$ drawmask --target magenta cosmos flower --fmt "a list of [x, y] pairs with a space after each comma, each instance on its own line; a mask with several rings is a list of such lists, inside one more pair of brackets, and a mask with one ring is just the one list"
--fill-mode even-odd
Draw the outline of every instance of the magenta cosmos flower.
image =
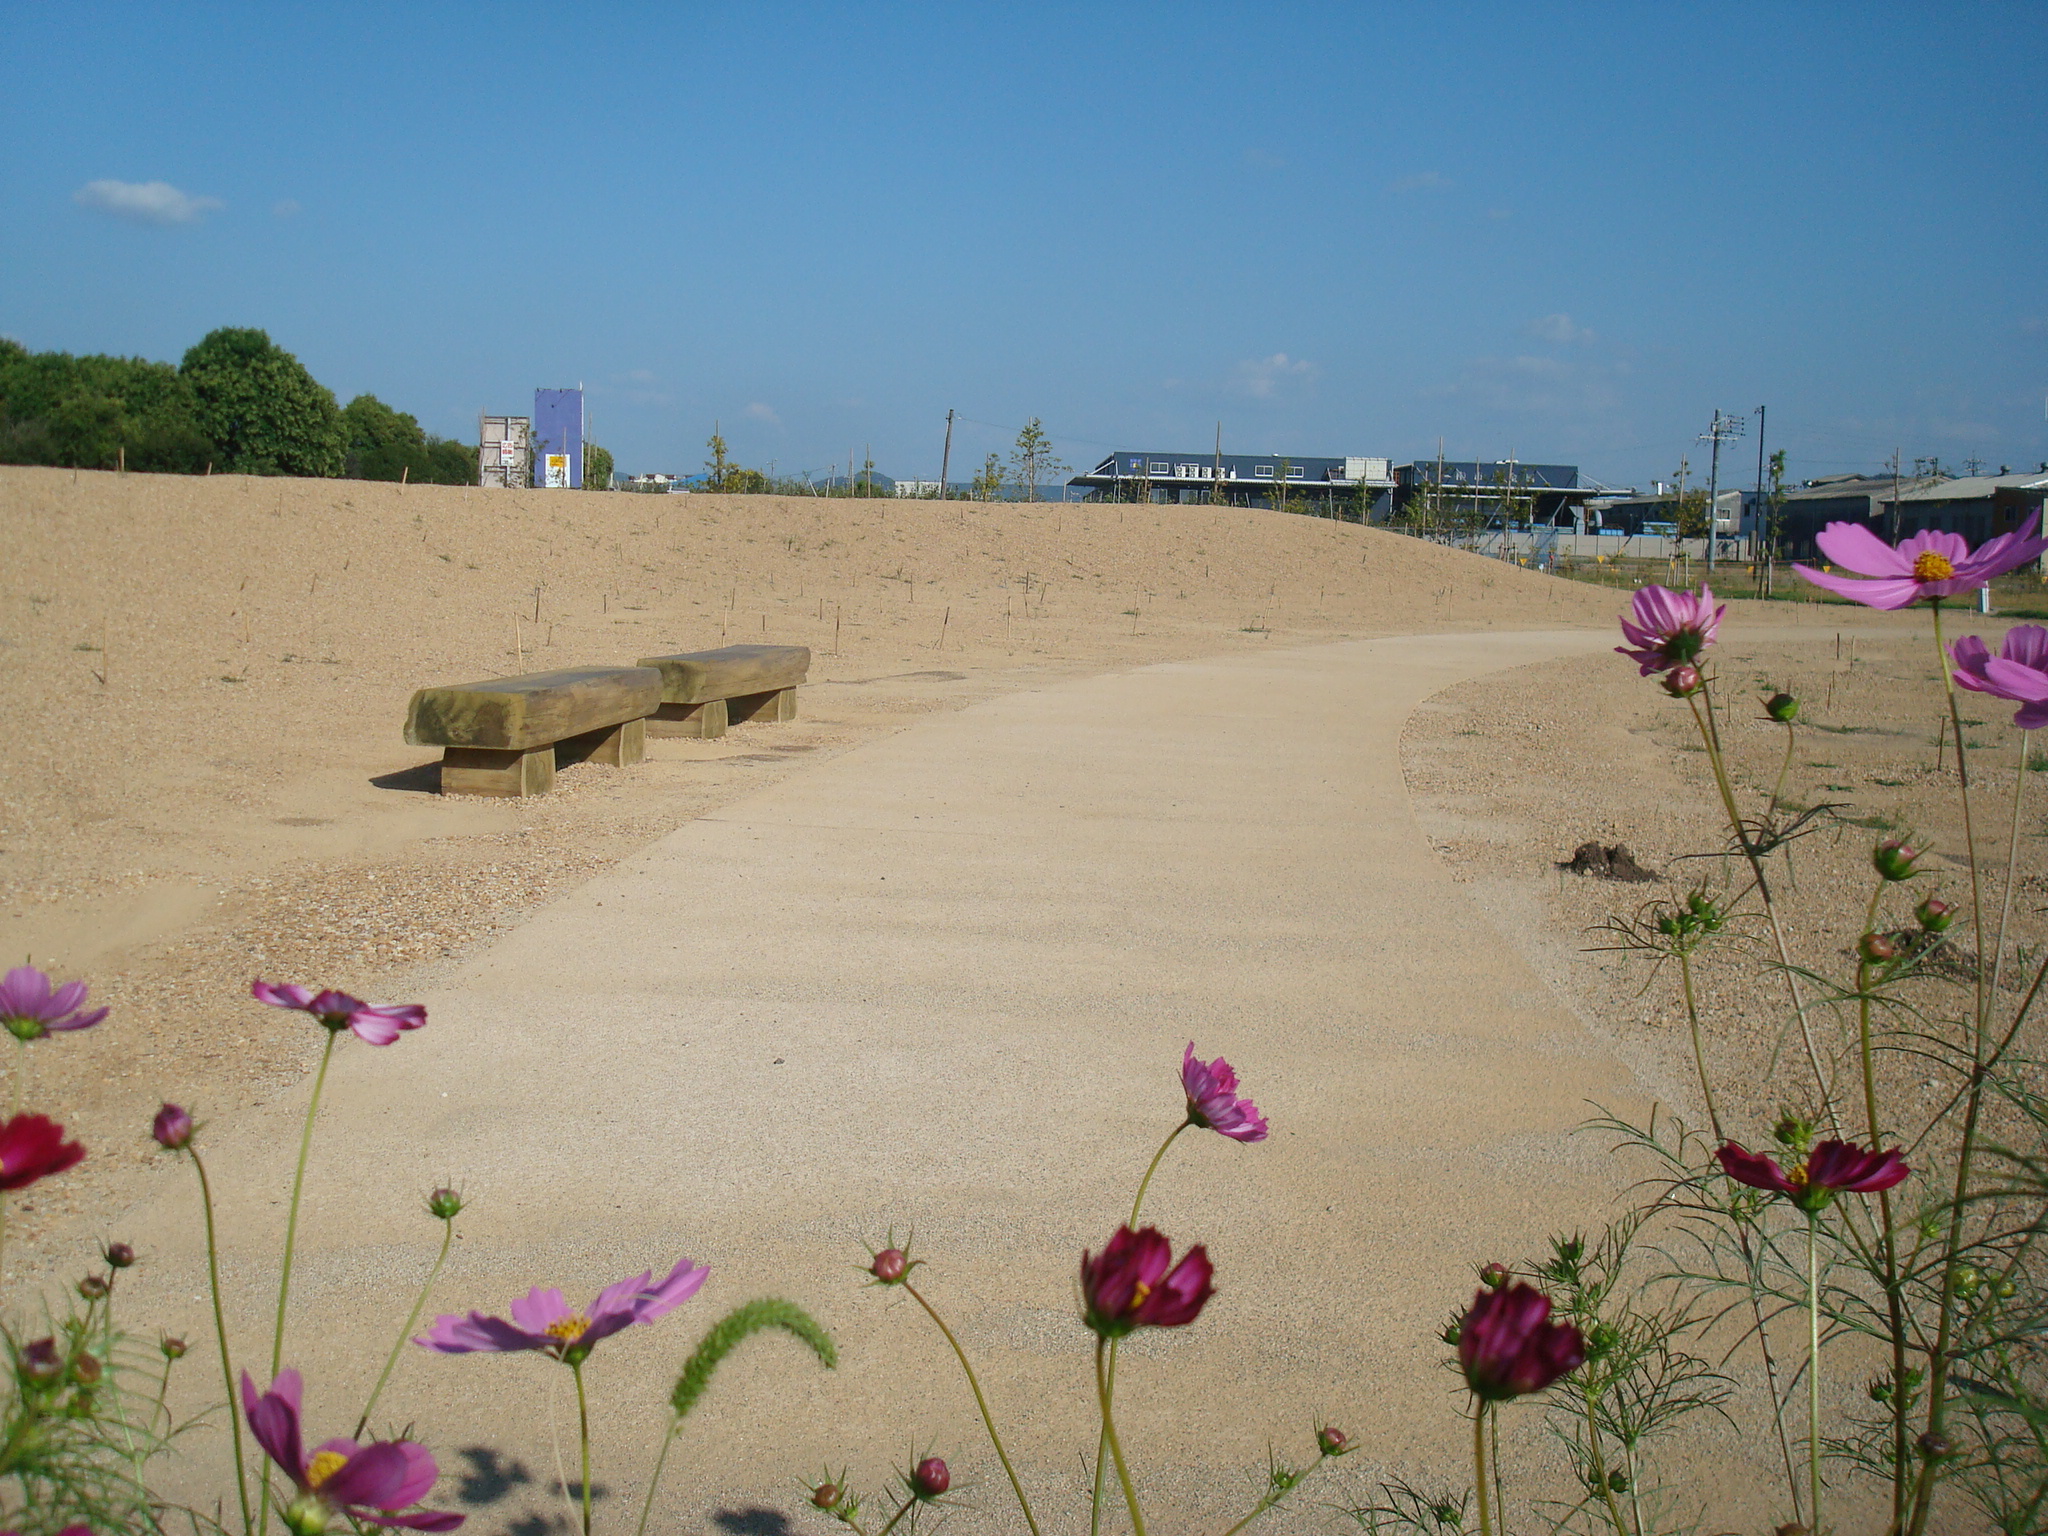
[[561, 1291], [534, 1289], [512, 1304], [510, 1320], [477, 1313], [438, 1316], [427, 1335], [414, 1339], [415, 1344], [442, 1353], [540, 1351], [578, 1367], [598, 1342], [632, 1324], [652, 1322], [696, 1294], [708, 1276], [708, 1268], [683, 1260], [660, 1282], [651, 1284], [651, 1271], [607, 1287], [583, 1312], [568, 1307]]
[[81, 1143], [64, 1141], [65, 1130], [56, 1122], [38, 1114], [19, 1114], [0, 1124], [0, 1190], [19, 1189], [75, 1166], [86, 1157]]
[[1726, 605], [1715, 606], [1711, 589], [1703, 584], [1698, 595], [1653, 585], [1638, 590], [1633, 596], [1631, 612], [1619, 620], [1627, 645], [1615, 648], [1617, 652], [1637, 662], [1642, 676], [1649, 676], [1694, 662], [1715, 639]]
[[1484, 1401], [1501, 1401], [1541, 1391], [1585, 1362], [1586, 1352], [1582, 1333], [1572, 1324], [1550, 1322], [1551, 1301], [1527, 1283], [1516, 1283], [1500, 1289], [1482, 1288], [1460, 1324], [1458, 1339], [1459, 1360], [1470, 1390]]
[[2022, 704], [2013, 721], [2022, 730], [2034, 730], [2048, 724], [2048, 630], [2036, 625], [2017, 625], [2007, 632], [1998, 655], [1993, 656], [1981, 638], [1967, 635], [1949, 647], [1956, 666], [1953, 675], [1956, 685]]
[[1750, 1153], [1732, 1141], [1718, 1149], [1717, 1156], [1728, 1176], [1740, 1183], [1787, 1197], [1804, 1212], [1816, 1212], [1828, 1205], [1838, 1192], [1873, 1193], [1891, 1189], [1911, 1173], [1899, 1149], [1869, 1150], [1837, 1140], [1824, 1140], [1814, 1147], [1804, 1164], [1786, 1171], [1768, 1156]]
[[1187, 1044], [1181, 1075], [1187, 1102], [1187, 1124], [1215, 1130], [1221, 1135], [1246, 1143], [1261, 1141], [1268, 1136], [1268, 1124], [1251, 1100], [1237, 1096], [1238, 1078], [1226, 1060], [1220, 1057], [1206, 1064], [1195, 1057], [1193, 1041]]
[[0, 1021], [18, 1040], [31, 1041], [52, 1033], [87, 1029], [101, 1022], [108, 1014], [106, 1007], [87, 1012], [83, 1007], [88, 994], [87, 983], [75, 980], [53, 988], [50, 976], [37, 968], [24, 966], [11, 969], [0, 982]]
[[1118, 1338], [1140, 1327], [1176, 1327], [1192, 1323], [1213, 1294], [1213, 1267], [1202, 1244], [1190, 1248], [1178, 1264], [1171, 1265], [1171, 1245], [1165, 1236], [1150, 1226], [1136, 1232], [1122, 1225], [1098, 1258], [1084, 1252], [1081, 1274], [1085, 1324], [1104, 1339]]
[[1933, 530], [1913, 534], [1893, 548], [1860, 522], [1829, 523], [1815, 540], [1829, 561], [1865, 578], [1837, 576], [1797, 563], [1793, 568], [1807, 581], [1862, 604], [1882, 609], [1901, 609], [1920, 599], [1939, 599], [1983, 587], [1993, 578], [2024, 565], [2048, 549], [2048, 540], [2032, 537], [2036, 519], [2031, 516], [2016, 529], [1987, 541], [1974, 555], [1961, 535]]
[[415, 1004], [375, 1006], [333, 989], [315, 992], [303, 986], [267, 983], [259, 979], [252, 981], [251, 994], [257, 1001], [276, 1007], [307, 1012], [331, 1032], [346, 1028], [372, 1046], [388, 1045], [398, 1038], [400, 1033], [422, 1027], [428, 1021], [424, 1006]]
[[407, 1440], [372, 1442], [366, 1446], [349, 1439], [324, 1440], [308, 1457], [303, 1447], [300, 1425], [303, 1384], [297, 1369], [281, 1371], [266, 1392], [259, 1394], [246, 1371], [241, 1378], [241, 1391], [247, 1421], [255, 1441], [294, 1484], [295, 1496], [283, 1512], [284, 1525], [297, 1536], [322, 1536], [337, 1515], [355, 1522], [433, 1532], [453, 1530], [465, 1522], [462, 1513], [410, 1509], [431, 1490], [439, 1475], [435, 1461], [425, 1447]]

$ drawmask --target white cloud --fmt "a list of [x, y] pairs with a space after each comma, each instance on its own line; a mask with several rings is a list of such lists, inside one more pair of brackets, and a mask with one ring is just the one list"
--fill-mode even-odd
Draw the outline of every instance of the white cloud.
[[760, 402], [752, 402], [745, 409], [743, 413], [746, 417], [780, 427], [782, 422], [778, 414], [767, 404]]
[[302, 211], [302, 206], [297, 200], [288, 198], [280, 200], [273, 205], [272, 212], [275, 218], [288, 219]]
[[1308, 360], [1291, 358], [1282, 351], [1267, 358], [1248, 360], [1238, 364], [1237, 371], [1240, 384], [1244, 391], [1255, 398], [1271, 398], [1284, 383], [1309, 381], [1319, 373], [1319, 366]]
[[1594, 332], [1575, 323], [1568, 314], [1560, 312], [1539, 317], [1529, 322], [1524, 328], [1525, 334], [1537, 340], [1562, 344], [1587, 342], [1593, 339]]
[[135, 183], [104, 179], [90, 182], [73, 194], [73, 200], [80, 205], [101, 210], [130, 221], [163, 226], [196, 223], [207, 213], [224, 208], [225, 204], [217, 198], [190, 195], [162, 181]]
[[1396, 179], [1391, 185], [1391, 189], [1398, 193], [1427, 189], [1448, 188], [1455, 184], [1435, 170]]

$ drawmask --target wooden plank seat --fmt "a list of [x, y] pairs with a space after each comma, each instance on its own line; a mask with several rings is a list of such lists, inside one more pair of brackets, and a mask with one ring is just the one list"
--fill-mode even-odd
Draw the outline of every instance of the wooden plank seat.
[[746, 644], [707, 651], [641, 658], [640, 667], [656, 669], [661, 675], [660, 703], [645, 727], [651, 736], [715, 738], [724, 735], [728, 725], [750, 720], [769, 722], [789, 721], [796, 717], [796, 689], [806, 681], [811, 652], [807, 647]]
[[410, 702], [404, 738], [409, 744], [442, 746], [441, 792], [514, 797], [541, 794], [552, 788], [556, 768], [585, 760], [626, 767], [644, 758], [645, 721], [660, 702], [662, 678], [652, 667], [611, 667], [567, 669], [417, 691]]

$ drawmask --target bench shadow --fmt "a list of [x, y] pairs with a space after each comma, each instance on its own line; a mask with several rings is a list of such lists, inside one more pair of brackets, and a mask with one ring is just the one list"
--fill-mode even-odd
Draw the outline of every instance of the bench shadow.
[[374, 776], [369, 781], [374, 788], [405, 792], [436, 794], [440, 792], [441, 762], [436, 760], [409, 768]]

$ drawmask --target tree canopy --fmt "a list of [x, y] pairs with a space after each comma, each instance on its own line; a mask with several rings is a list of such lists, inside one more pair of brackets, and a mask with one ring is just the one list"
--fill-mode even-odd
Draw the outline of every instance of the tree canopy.
[[477, 478], [476, 454], [469, 446], [425, 433], [414, 416], [389, 407], [373, 395], [365, 394], [353, 398], [341, 413], [345, 442], [343, 473], [351, 478], [459, 485], [472, 484]]
[[234, 473], [336, 476], [343, 472], [346, 450], [341, 412], [332, 392], [319, 384], [293, 355], [276, 346], [261, 329], [224, 327], [211, 332], [185, 354], [178, 373], [189, 383], [197, 402], [197, 424], [220, 452], [220, 467]]
[[215, 456], [215, 447], [196, 423], [196, 397], [173, 366], [137, 358], [29, 352], [18, 344], [0, 339], [0, 462], [111, 470], [121, 463], [140, 471], [200, 473]]

